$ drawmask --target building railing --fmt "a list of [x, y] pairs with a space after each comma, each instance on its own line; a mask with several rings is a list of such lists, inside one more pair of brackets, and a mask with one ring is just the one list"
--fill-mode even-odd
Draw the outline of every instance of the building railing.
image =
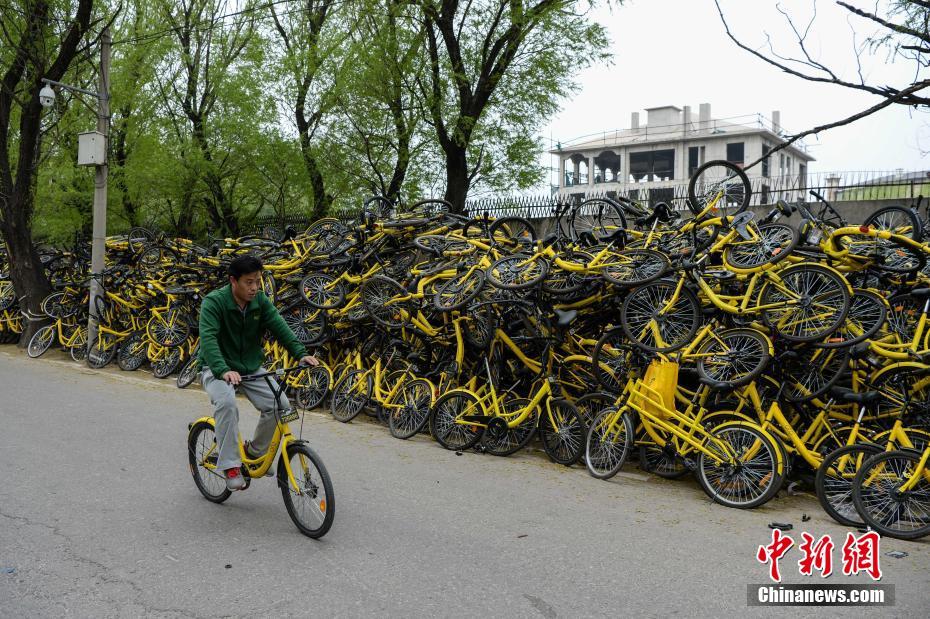
[[[755, 206], [772, 204], [778, 200], [793, 202], [800, 200], [813, 201], [808, 191], [815, 190], [832, 203], [879, 200], [900, 200], [901, 204], [912, 205], [920, 195], [930, 197], [930, 171], [908, 172], [847, 171], [808, 174], [750, 178], [752, 193], [750, 205]], [[652, 206], [661, 200], [683, 210], [687, 208], [687, 181], [676, 180], [627, 184], [623, 189], [609, 190], [606, 185], [598, 185], [596, 191], [580, 192], [556, 192], [550, 195], [495, 196], [467, 201], [466, 206], [470, 215], [481, 216], [485, 213], [492, 217], [516, 216], [532, 219], [551, 218], [559, 209], [589, 198], [628, 198]], [[279, 236], [289, 224], [302, 233], [312, 222], [308, 216], [297, 214], [290, 214], [283, 217], [273, 215], [256, 218], [251, 227], [252, 233], [262, 233], [272, 237]], [[329, 214], [348, 223], [358, 221], [360, 216], [360, 208], [346, 208]]]

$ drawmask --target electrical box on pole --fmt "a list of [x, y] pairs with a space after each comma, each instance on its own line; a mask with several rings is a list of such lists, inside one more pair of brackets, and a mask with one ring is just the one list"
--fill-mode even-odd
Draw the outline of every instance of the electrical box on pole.
[[78, 165], [86, 166], [97, 165], [104, 165], [106, 162], [106, 137], [103, 133], [96, 131], [79, 133], [78, 138]]

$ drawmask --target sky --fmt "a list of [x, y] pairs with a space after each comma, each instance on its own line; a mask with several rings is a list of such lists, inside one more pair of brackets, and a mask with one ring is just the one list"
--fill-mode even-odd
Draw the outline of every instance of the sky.
[[[781, 126], [792, 133], [849, 116], [880, 101], [878, 97], [833, 85], [811, 83], [786, 74], [739, 48], [727, 36], [713, 0], [628, 0], [621, 6], [596, 8], [591, 17], [606, 27], [611, 41], [612, 65], [599, 59], [575, 76], [580, 88], [563, 103], [562, 110], [541, 133], [546, 143], [568, 143], [582, 136], [629, 127], [631, 112], [640, 111], [641, 123], [645, 123], [645, 108], [667, 105], [691, 105], [695, 117], [699, 103], [710, 103], [713, 118], [760, 114], [769, 119], [773, 110], [781, 110]], [[865, 170], [930, 169], [930, 157], [920, 151], [930, 151], [930, 113], [894, 106], [851, 125], [832, 129], [804, 140], [817, 160], [810, 165], [811, 172]], [[879, 27], [836, 6], [832, 0], [816, 1], [817, 15], [806, 39], [809, 54], [845, 78], [856, 79], [855, 43], [879, 31]], [[795, 37], [772, 0], [719, 0], [732, 30], [739, 39], [755, 48], [766, 48], [767, 32], [776, 50], [785, 56], [800, 56]], [[914, 65], [901, 59], [890, 64], [886, 52], [861, 54], [862, 69], [866, 82], [906, 87], [914, 81]], [[815, 5], [812, 0], [781, 0], [780, 5], [793, 17], [798, 28], [805, 28]], [[855, 6], [871, 9], [875, 2], [849, 1]], [[558, 166], [553, 157], [544, 154], [545, 166]]]

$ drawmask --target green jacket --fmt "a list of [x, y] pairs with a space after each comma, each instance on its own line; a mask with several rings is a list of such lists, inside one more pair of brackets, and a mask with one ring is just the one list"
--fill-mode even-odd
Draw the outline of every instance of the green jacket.
[[298, 340], [264, 292], [260, 290], [249, 304], [244, 313], [237, 304], [232, 294], [231, 285], [227, 285], [208, 294], [202, 302], [199, 323], [200, 348], [199, 357], [203, 367], [209, 367], [215, 378], [221, 379], [224, 373], [231, 370], [244, 374], [255, 373], [264, 361], [262, 338], [267, 329], [297, 359], [307, 354], [306, 349]]

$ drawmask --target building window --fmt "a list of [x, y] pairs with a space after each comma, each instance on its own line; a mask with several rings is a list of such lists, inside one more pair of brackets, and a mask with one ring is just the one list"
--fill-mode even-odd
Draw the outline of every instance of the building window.
[[760, 204], [766, 205], [770, 203], [770, 188], [768, 184], [763, 183], [761, 186], [761, 199]]
[[688, 177], [692, 176], [696, 170], [700, 165], [700, 147], [689, 147], [688, 152]]
[[662, 180], [674, 180], [674, 162], [675, 154], [673, 149], [646, 152], [630, 153], [630, 173], [635, 182]]
[[769, 159], [768, 155], [770, 148], [768, 145], [763, 143], [762, 148], [762, 176], [766, 178], [770, 177]]
[[807, 169], [805, 164], [799, 164], [799, 189], [803, 191], [807, 189], [807, 178], [806, 180]]
[[743, 141], [738, 143], [727, 143], [727, 161], [731, 163], [742, 165], [744, 162], [744, 145]]

